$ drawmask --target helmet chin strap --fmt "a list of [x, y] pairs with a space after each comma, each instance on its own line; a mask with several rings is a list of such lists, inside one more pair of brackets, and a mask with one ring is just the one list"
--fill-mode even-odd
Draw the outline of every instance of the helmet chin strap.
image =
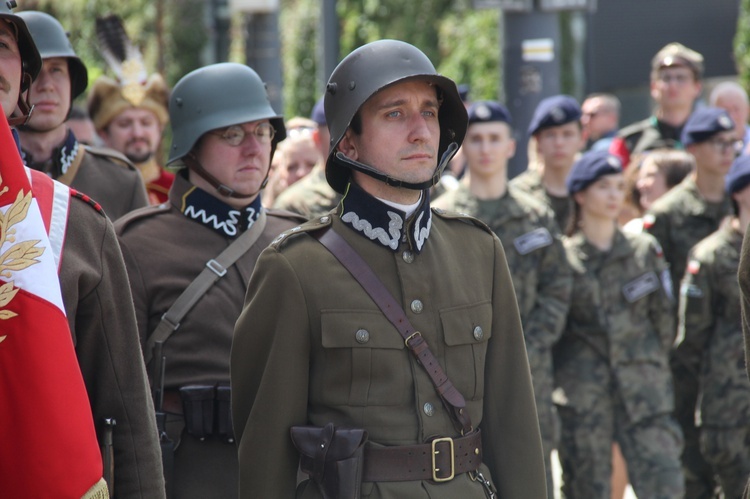
[[[27, 98], [24, 98], [24, 93], [20, 91], [17, 105], [21, 113], [19, 116], [12, 116], [8, 118], [9, 126], [14, 127], [25, 125], [29, 122], [34, 106], [29, 104]], [[31, 77], [28, 73], [23, 73], [22, 81], [27, 82], [27, 96], [30, 89], [32, 81]]]
[[374, 168], [365, 164], [349, 158], [339, 151], [335, 153], [335, 159], [345, 166], [383, 182], [389, 186], [420, 191], [431, 187], [437, 184], [445, 168], [457, 151], [459, 147], [456, 142], [452, 142], [443, 154], [430, 179], [424, 182], [414, 183], [398, 179], [382, 173]]
[[257, 195], [268, 183], [268, 176], [270, 172], [270, 168], [269, 168], [259, 190], [251, 194], [242, 194], [238, 193], [229, 187], [223, 184], [215, 177], [205, 170], [201, 164], [192, 154], [189, 154], [183, 158], [184, 164], [205, 180], [217, 190], [222, 196], [240, 199], [251, 198]]

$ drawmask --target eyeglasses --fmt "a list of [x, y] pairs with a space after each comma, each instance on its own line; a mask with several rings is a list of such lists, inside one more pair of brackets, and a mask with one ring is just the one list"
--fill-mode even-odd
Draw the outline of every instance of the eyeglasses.
[[718, 139], [713, 139], [706, 141], [711, 144], [716, 152], [723, 154], [729, 151], [733, 152], [735, 155], [739, 155], [742, 151], [744, 147], [744, 143], [740, 140], [731, 140], [725, 141]]
[[673, 83], [679, 86], [684, 85], [693, 80], [693, 76], [691, 74], [681, 73], [660, 73], [657, 77], [658, 80], [663, 83], [669, 85], [667, 84]]
[[233, 125], [223, 130], [208, 132], [222, 138], [228, 145], [235, 147], [241, 145], [248, 135], [254, 135], [257, 141], [262, 144], [267, 144], [271, 142], [275, 135], [276, 131], [270, 123], [261, 123], [253, 130], [248, 132], [241, 125]]

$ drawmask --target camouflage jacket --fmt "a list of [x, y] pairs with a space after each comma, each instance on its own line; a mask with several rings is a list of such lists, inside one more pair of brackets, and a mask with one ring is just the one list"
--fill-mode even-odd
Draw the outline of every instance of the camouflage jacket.
[[542, 183], [542, 177], [539, 171], [533, 170], [527, 170], [512, 180], [510, 184], [513, 187], [532, 196], [545, 204], [552, 209], [560, 231], [564, 232], [566, 229], [573, 210], [573, 205], [572, 200], [568, 197], [562, 197], [552, 196], [547, 192]]
[[573, 271], [573, 290], [568, 318], [563, 335], [554, 352], [556, 380], [564, 396], [555, 398], [558, 402], [585, 411], [593, 409], [599, 401], [593, 400], [587, 387], [589, 383], [607, 386], [622, 399], [632, 423], [673, 409], [673, 392], [668, 364], [668, 352], [675, 335], [673, 302], [669, 292], [667, 269], [658, 242], [646, 234], [627, 234], [617, 231], [611, 250], [603, 252], [589, 243], [580, 231], [564, 241], [566, 252]]
[[665, 260], [669, 263], [673, 289], [677, 290], [684, 275], [688, 252], [694, 245], [718, 229], [722, 219], [730, 213], [730, 204], [728, 196], [720, 203], [709, 203], [701, 195], [693, 178], [689, 175], [684, 181], [657, 200], [644, 217], [644, 229], [658, 240], [664, 251]]
[[698, 420], [705, 426], [718, 427], [746, 426], [750, 421], [750, 382], [746, 376], [742, 334], [739, 289], [737, 276], [742, 240], [742, 235], [726, 223], [717, 231], [697, 244], [690, 252], [687, 268], [680, 290], [679, 325], [675, 354], [700, 380], [699, 404], [700, 412]]
[[327, 182], [324, 167], [318, 165], [306, 176], [280, 193], [274, 202], [273, 207], [277, 209], [286, 210], [302, 215], [306, 219], [317, 218], [327, 213], [337, 206], [343, 196], [333, 190]]
[[560, 337], [568, 309], [572, 284], [571, 270], [567, 264], [559, 230], [550, 209], [529, 195], [511, 188], [501, 198], [492, 200], [481, 200], [472, 195], [466, 185], [461, 184], [457, 190], [447, 193], [433, 202], [432, 206], [470, 215], [483, 221], [493, 230], [502, 242], [510, 268], [530, 357], [533, 361], [533, 350], [547, 352]]

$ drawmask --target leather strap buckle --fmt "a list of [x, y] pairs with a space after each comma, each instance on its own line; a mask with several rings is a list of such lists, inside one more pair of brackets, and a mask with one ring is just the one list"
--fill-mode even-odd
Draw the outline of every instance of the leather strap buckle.
[[[442, 438], [437, 438], [431, 442], [432, 473], [433, 481], [440, 483], [452, 480], [455, 475], [455, 464], [454, 443], [452, 437], [444, 437]], [[436, 456], [442, 452], [437, 449], [437, 444], [444, 442], [448, 443], [449, 447], [448, 453], [450, 457], [450, 471], [449, 476], [438, 477], [438, 472], [443, 471], [436, 467]]]

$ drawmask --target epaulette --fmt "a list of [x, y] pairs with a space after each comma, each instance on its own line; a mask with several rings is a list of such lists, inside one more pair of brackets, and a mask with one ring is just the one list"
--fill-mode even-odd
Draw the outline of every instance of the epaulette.
[[332, 225], [332, 215], [326, 215], [320, 216], [307, 221], [300, 225], [287, 230], [282, 233], [275, 239], [271, 242], [270, 246], [279, 249], [284, 242], [298, 234], [307, 233]]
[[90, 154], [108, 159], [120, 165], [129, 169], [136, 170], [135, 165], [123, 154], [115, 150], [108, 148], [85, 145], [84, 148]]
[[463, 222], [480, 228], [493, 235], [494, 233], [491, 228], [485, 223], [478, 219], [464, 213], [453, 212], [444, 210], [440, 208], [432, 208], [433, 213], [445, 219], [458, 220]]
[[95, 210], [103, 216], [106, 216], [105, 212], [100, 204], [87, 195], [73, 188], [69, 188], [70, 193], [71, 197], [79, 199], [89, 205]]
[[150, 217], [159, 213], [168, 212], [170, 209], [170, 204], [166, 202], [158, 205], [151, 205], [136, 209], [124, 215], [118, 219], [116, 225], [118, 232], [133, 222]]

